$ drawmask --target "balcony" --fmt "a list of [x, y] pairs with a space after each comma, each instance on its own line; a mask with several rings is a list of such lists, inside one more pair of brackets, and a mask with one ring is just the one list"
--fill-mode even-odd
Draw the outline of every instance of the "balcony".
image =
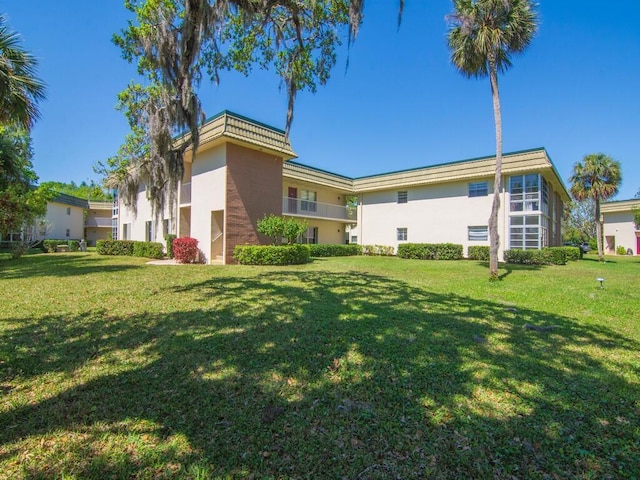
[[348, 223], [356, 223], [357, 219], [357, 212], [356, 208], [342, 205], [329, 204], [304, 200], [296, 198], [283, 197], [282, 212], [285, 215], [297, 216], [311, 218], [319, 218], [344, 221]]
[[112, 217], [89, 217], [85, 219], [85, 227], [98, 228], [112, 228]]
[[188, 183], [182, 183], [180, 187], [180, 205], [190, 205], [191, 203], [191, 184], [190, 182]]

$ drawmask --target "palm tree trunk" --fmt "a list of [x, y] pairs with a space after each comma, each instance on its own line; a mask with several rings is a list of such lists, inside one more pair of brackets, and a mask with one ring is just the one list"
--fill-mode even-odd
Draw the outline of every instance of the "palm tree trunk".
[[597, 241], [598, 257], [599, 261], [604, 261], [603, 242], [603, 229], [601, 221], [600, 206], [600, 199], [597, 195], [595, 198], [595, 213], [596, 233]]
[[489, 63], [490, 69], [490, 79], [493, 103], [496, 138], [496, 167], [494, 181], [494, 190], [492, 206], [489, 222], [490, 258], [489, 273], [489, 280], [493, 281], [498, 279], [498, 253], [500, 242], [498, 231], [498, 215], [500, 208], [500, 200], [502, 169], [502, 127], [500, 103], [497, 72], [495, 61], [490, 59]]

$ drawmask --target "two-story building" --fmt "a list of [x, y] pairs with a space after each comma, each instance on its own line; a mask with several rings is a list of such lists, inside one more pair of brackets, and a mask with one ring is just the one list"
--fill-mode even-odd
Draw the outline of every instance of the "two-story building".
[[[292, 160], [296, 155], [283, 131], [225, 110], [202, 126], [199, 150], [195, 159], [187, 151], [184, 174], [174, 212], [162, 212], [161, 222], [156, 220], [143, 187], [139, 193], [137, 215], [120, 201], [118, 205], [117, 236], [121, 239], [162, 241], [167, 233], [196, 238], [205, 261], [232, 263], [234, 245], [265, 243], [269, 241], [257, 232], [256, 222], [268, 213], [305, 219], [309, 227], [302, 241], [309, 243], [353, 243], [386, 245], [396, 249], [401, 242], [458, 243], [466, 247], [473, 245], [488, 245], [488, 221], [491, 205], [495, 157], [486, 157], [358, 178], [352, 178], [301, 164]], [[562, 245], [561, 216], [568, 194], [546, 151], [541, 148], [504, 155], [499, 232], [502, 240], [500, 255], [507, 248], [537, 249], [549, 245]]]
[[636, 255], [640, 254], [640, 230], [638, 225], [635, 220], [634, 212], [640, 209], [640, 199], [632, 199], [630, 200], [603, 202], [600, 210], [603, 224], [604, 250], [605, 254], [615, 254], [618, 247], [623, 247], [626, 253]]

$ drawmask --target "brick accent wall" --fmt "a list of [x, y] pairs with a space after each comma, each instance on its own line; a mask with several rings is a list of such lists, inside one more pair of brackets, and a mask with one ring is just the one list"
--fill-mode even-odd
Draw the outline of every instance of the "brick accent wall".
[[233, 263], [233, 250], [237, 244], [264, 244], [269, 243], [268, 238], [258, 233], [256, 229], [257, 220], [261, 219], [265, 214], [282, 215], [282, 169], [283, 159], [277, 156], [230, 143], [227, 143], [227, 191], [225, 225], [225, 263], [229, 264]]

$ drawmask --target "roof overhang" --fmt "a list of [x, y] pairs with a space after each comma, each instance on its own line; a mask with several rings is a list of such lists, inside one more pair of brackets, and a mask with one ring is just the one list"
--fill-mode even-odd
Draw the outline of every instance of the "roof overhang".
[[600, 204], [600, 210], [602, 214], [607, 213], [613, 213], [630, 212], [635, 209], [640, 207], [640, 199], [631, 199], [629, 200], [616, 201], [608, 202], [604, 202]]

